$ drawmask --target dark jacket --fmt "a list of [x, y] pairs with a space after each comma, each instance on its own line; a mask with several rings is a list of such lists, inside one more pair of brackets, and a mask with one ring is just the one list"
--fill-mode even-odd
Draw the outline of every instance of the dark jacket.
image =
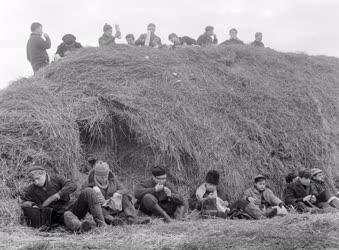
[[[99, 187], [105, 199], [106, 200], [112, 197], [113, 197], [114, 193], [119, 192], [120, 194], [124, 194], [131, 196], [128, 191], [126, 187], [122, 184], [114, 174], [110, 171], [109, 173], [108, 180], [108, 187], [105, 189], [103, 189]], [[89, 172], [89, 173], [87, 182], [84, 184], [82, 188], [91, 187], [92, 189], [95, 185], [96, 186], [94, 178], [94, 169]]]
[[[151, 34], [150, 41], [150, 45], [148, 46], [153, 47], [160, 47], [162, 45], [160, 37], [156, 36], [155, 34]], [[135, 45], [138, 46], [145, 46], [145, 42], [146, 40], [147, 34], [143, 34], [135, 41]]]
[[291, 183], [288, 184], [284, 193], [285, 204], [287, 205], [291, 205], [295, 207], [300, 211], [304, 210], [305, 207], [308, 207], [313, 206], [309, 203], [304, 203], [303, 198], [309, 195], [315, 195], [312, 185], [306, 186], [305, 186], [298, 180], [297, 182]]
[[242, 45], [245, 43], [239, 39], [230, 39], [228, 40], [227, 40], [220, 44], [221, 45]]
[[27, 59], [31, 64], [32, 66], [40, 64], [49, 63], [49, 58], [48, 54], [46, 50], [50, 48], [51, 46], [51, 41], [49, 37], [47, 37], [45, 41], [41, 36], [41, 35], [34, 33], [32, 33], [27, 43], [26, 49], [27, 55]]
[[198, 39], [197, 40], [197, 44], [203, 47], [214, 45], [215, 45], [219, 42], [218, 41], [216, 37], [213, 38], [210, 36], [205, 32], [204, 34], [200, 35]]
[[[139, 184], [135, 187], [135, 191], [134, 193], [135, 197], [139, 202], [144, 196], [144, 195], [149, 193], [155, 196], [158, 200], [159, 201], [165, 201], [169, 198], [168, 197], [164, 191], [156, 192], [155, 191], [155, 187], [157, 183], [152, 179], [149, 179]], [[171, 183], [167, 181], [164, 186], [165, 186], [171, 190], [173, 199], [177, 199], [183, 202], [183, 198], [179, 195], [174, 187]]]
[[98, 42], [100, 47], [105, 46], [109, 46], [117, 44], [115, 42], [115, 38], [119, 36], [122, 33], [118, 32], [117, 32], [115, 36], [111, 35], [111, 36], [105, 34], [105, 33], [99, 38]]
[[32, 184], [25, 188], [21, 194], [21, 199], [24, 201], [31, 201], [38, 205], [38, 206], [42, 205], [44, 201], [48, 199], [51, 196], [57, 193], [60, 195], [60, 199], [50, 204], [49, 207], [53, 208], [55, 212], [62, 213], [69, 209], [73, 203], [70, 200], [70, 194], [76, 191], [76, 184], [72, 181], [60, 176], [51, 176], [47, 175], [45, 187], [39, 187], [33, 184]]
[[251, 46], [258, 47], [264, 47], [264, 43], [262, 42], [256, 41], [252, 41], [254, 42], [250, 43]]
[[182, 36], [184, 37], [179, 37], [180, 43], [180, 45], [196, 45], [197, 43], [198, 42], [194, 39], [187, 36]]
[[79, 48], [82, 48], [82, 45], [80, 43], [76, 42], [75, 42], [71, 44], [67, 44], [64, 42], [60, 44], [57, 49], [56, 54], [61, 55], [59, 56], [64, 57], [66, 52], [75, 50]]

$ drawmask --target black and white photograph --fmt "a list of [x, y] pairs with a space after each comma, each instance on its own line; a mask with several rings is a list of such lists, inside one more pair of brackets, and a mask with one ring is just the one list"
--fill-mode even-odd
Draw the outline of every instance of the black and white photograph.
[[227, 249], [262, 250], [339, 249], [339, 31], [339, 0], [142, 0], [0, 0], [0, 250], [223, 250]]

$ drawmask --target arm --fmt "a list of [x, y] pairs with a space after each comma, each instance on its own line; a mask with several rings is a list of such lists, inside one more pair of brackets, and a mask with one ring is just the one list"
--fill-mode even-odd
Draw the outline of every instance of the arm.
[[140, 36], [135, 42], [135, 45], [140, 46], [141, 45], [142, 47], [145, 43], [145, 35], [143, 34], [141, 35]]
[[214, 35], [213, 40], [213, 44], [218, 44], [218, 40], [216, 35]]
[[124, 193], [125, 195], [129, 193], [128, 189], [116, 178], [115, 177], [116, 187], [117, 185], [117, 190], [116, 192], [123, 195]]
[[142, 184], [138, 184], [135, 189], [134, 196], [135, 194], [136, 199], [141, 200], [145, 194], [149, 193], [151, 194], [155, 194], [155, 187], [146, 187], [148, 186], [144, 184], [146, 183], [140, 183]]
[[272, 190], [268, 189], [266, 191], [268, 195], [268, 202], [272, 205], [278, 205], [282, 203], [282, 200], [281, 200], [274, 194]]
[[48, 35], [47, 37], [46, 35], [45, 39], [47, 40], [42, 39], [44, 38], [39, 37], [36, 41], [38, 47], [42, 49], [46, 49], [44, 50], [50, 49], [51, 45], [51, 41]]
[[252, 195], [250, 191], [250, 189], [246, 189], [243, 194], [243, 198], [244, 200], [248, 200], [249, 197], [252, 197]]
[[203, 197], [206, 192], [205, 183], [201, 185], [200, 185], [196, 191], [196, 197], [198, 201], [203, 201], [205, 200], [204, 197]]
[[203, 36], [199, 36], [197, 40], [197, 44], [201, 46], [203, 45]]
[[303, 198], [295, 198], [295, 194], [293, 188], [292, 189], [289, 185], [286, 189], [285, 196], [285, 203], [288, 205], [296, 205], [296, 203], [301, 202], [303, 202]]
[[76, 184], [72, 181], [63, 177], [59, 176], [58, 176], [54, 178], [57, 180], [58, 184], [61, 188], [59, 192], [58, 193], [60, 196], [61, 197], [65, 195], [69, 195], [74, 192], [75, 192], [77, 188]]
[[62, 44], [60, 44], [57, 49], [56, 54], [57, 54], [62, 57], [64, 56], [64, 50]]

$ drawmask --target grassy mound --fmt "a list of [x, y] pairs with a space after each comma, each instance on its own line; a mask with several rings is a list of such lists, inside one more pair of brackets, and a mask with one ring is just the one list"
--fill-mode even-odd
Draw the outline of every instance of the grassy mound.
[[131, 185], [141, 176], [148, 175], [148, 169], [154, 164], [166, 164], [171, 172], [171, 177], [187, 190], [195, 187], [209, 169], [219, 169], [222, 174], [222, 184], [232, 200], [236, 199], [255, 174], [261, 173], [270, 177], [270, 186], [280, 195], [284, 184], [283, 175], [299, 167], [319, 167], [325, 170], [330, 180], [336, 173], [337, 146], [339, 142], [339, 60], [334, 58], [281, 53], [268, 49], [257, 49], [250, 47], [186, 48], [169, 51], [146, 48], [132, 48], [122, 45], [112, 49], [86, 48], [44, 69], [35, 77], [17, 82], [1, 92], [0, 105], [0, 126], [1, 174], [9, 182], [22, 176], [22, 171], [33, 161], [39, 160], [47, 163], [56, 171], [68, 173], [80, 166], [85, 156], [90, 153], [110, 162], [113, 169], [130, 181]]

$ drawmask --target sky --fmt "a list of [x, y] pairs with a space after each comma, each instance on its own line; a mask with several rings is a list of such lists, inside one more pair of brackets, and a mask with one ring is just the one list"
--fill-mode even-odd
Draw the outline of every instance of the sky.
[[50, 35], [52, 42], [52, 47], [48, 52], [52, 58], [64, 34], [71, 33], [77, 37], [77, 41], [86, 46], [98, 46], [98, 39], [102, 34], [102, 28], [105, 23], [121, 25], [122, 39], [116, 43], [125, 43], [124, 35], [132, 32], [137, 38], [141, 33], [145, 33], [147, 24], [151, 22], [155, 23], [157, 27], [156, 34], [160, 36], [163, 43], [169, 43], [167, 38], [170, 33], [175, 32], [180, 36], [187, 35], [196, 38], [204, 32], [204, 26], [213, 25], [220, 43], [227, 39], [229, 29], [234, 27], [238, 29], [238, 37], [246, 43], [253, 41], [255, 32], [260, 31], [264, 33], [263, 41], [266, 46], [280, 51], [303, 52], [312, 55], [326, 55], [339, 57], [339, 1], [335, 0], [195, 0], [119, 0], [66, 0], [0, 0], [0, 70], [0, 89], [8, 85], [12, 81], [24, 76], [32, 76], [32, 69], [26, 58], [26, 45], [30, 32], [30, 26], [32, 22], [39, 22], [43, 24], [44, 31]]

